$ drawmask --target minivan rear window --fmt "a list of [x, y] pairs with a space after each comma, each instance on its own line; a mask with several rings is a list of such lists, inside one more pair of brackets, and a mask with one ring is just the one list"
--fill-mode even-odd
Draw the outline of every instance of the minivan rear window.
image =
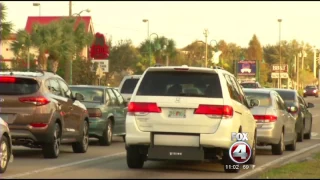
[[199, 97], [222, 98], [222, 93], [219, 78], [217, 74], [213, 73], [192, 72], [174, 71], [148, 71], [145, 75], [140, 85], [138, 90], [137, 95], [144, 96], [180, 96], [195, 97]]
[[132, 94], [134, 90], [137, 83], [138, 83], [139, 79], [126, 79], [123, 84], [121, 90], [120, 94], [121, 93], [128, 94]]
[[25, 95], [32, 94], [38, 91], [39, 87], [39, 85], [37, 81], [33, 79], [24, 78], [6, 77], [0, 76], [0, 95]]

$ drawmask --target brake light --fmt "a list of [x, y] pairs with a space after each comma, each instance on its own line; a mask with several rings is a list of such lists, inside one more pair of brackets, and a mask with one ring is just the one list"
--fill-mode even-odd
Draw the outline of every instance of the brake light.
[[14, 77], [0, 77], [0, 83], [15, 83], [16, 82], [16, 78]]
[[199, 107], [195, 110], [194, 114], [201, 114], [208, 115], [217, 116], [221, 118], [227, 119], [228, 118], [232, 118], [233, 116], [233, 108], [231, 106], [219, 105], [199, 105]]
[[174, 68], [174, 70], [182, 71], [186, 71], [190, 69], [188, 68]]
[[47, 99], [48, 98], [41, 96], [37, 96], [39, 97], [25, 97], [19, 98], [19, 101], [25, 103], [30, 103], [35, 105], [38, 106], [46, 105], [47, 104], [51, 102]]
[[134, 113], [138, 112], [145, 113], [161, 113], [161, 108], [158, 107], [156, 103], [152, 103], [136, 102], [130, 102], [128, 106], [128, 112]]
[[89, 117], [102, 117], [102, 112], [99, 108], [95, 108], [93, 109], [88, 109], [88, 113]]
[[43, 128], [47, 127], [47, 124], [45, 123], [31, 123], [30, 126], [34, 128]]
[[263, 122], [275, 122], [277, 120], [277, 116], [271, 115], [253, 115], [256, 120]]

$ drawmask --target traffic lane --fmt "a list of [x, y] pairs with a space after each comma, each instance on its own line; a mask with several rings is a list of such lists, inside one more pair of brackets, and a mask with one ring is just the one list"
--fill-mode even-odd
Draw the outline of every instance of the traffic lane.
[[61, 151], [59, 157], [56, 159], [44, 159], [42, 153], [41, 149], [33, 149], [22, 147], [14, 146], [13, 152], [14, 156], [14, 161], [8, 165], [7, 171], [5, 172], [4, 176], [11, 176], [17, 174], [29, 172], [45, 168], [61, 165], [86, 159], [95, 158], [100, 156], [104, 156], [114, 154], [121, 152], [124, 152], [125, 148], [122, 137], [113, 137], [113, 143], [109, 146], [100, 146], [96, 139], [90, 139], [90, 142], [87, 153], [73, 153], [71, 145], [65, 145], [61, 146]]
[[[30, 174], [21, 178], [55, 178], [59, 179], [64, 178], [114, 178], [139, 178], [143, 179], [156, 178], [182, 178], [186, 179], [203, 178], [207, 178], [211, 179], [216, 178], [234, 178], [251, 170], [243, 170], [239, 173], [224, 173], [222, 164], [216, 163], [212, 163], [174, 162], [163, 162], [149, 161], [145, 162], [144, 168], [134, 170], [127, 167], [125, 155], [124, 156], [113, 158], [108, 160], [104, 159], [99, 160], [68, 167], [45, 172]], [[256, 164], [256, 168], [272, 161], [276, 160], [280, 157], [293, 153], [290, 151], [286, 151], [282, 156], [278, 155], [271, 155], [271, 146], [267, 147], [259, 147], [257, 151]], [[320, 140], [306, 140], [303, 142], [297, 144], [297, 151], [315, 144], [320, 143]]]

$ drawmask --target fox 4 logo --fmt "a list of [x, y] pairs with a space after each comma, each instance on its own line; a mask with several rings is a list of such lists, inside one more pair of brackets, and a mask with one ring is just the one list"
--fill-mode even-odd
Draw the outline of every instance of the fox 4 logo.
[[231, 136], [231, 140], [233, 141], [237, 140], [235, 141], [248, 141], [248, 133], [238, 133], [232, 132]]

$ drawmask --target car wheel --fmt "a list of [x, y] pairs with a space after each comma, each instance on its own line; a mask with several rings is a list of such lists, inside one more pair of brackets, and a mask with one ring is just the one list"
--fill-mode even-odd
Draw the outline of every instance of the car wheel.
[[309, 132], [308, 133], [304, 135], [304, 139], [311, 139], [312, 127], [312, 120], [310, 121], [310, 125]]
[[127, 153], [126, 158], [127, 162], [127, 166], [132, 169], [141, 169], [143, 167], [146, 156], [140, 153], [139, 149], [138, 147], [130, 146], [132, 147], [127, 147], [126, 150]]
[[240, 168], [234, 168], [236, 169], [232, 168], [231, 169], [228, 167], [233, 167], [233, 165], [239, 165], [232, 161], [232, 160], [229, 155], [229, 151], [227, 150], [226, 149], [223, 153], [222, 162], [223, 160], [224, 171], [227, 173], [238, 173], [240, 170]]
[[293, 142], [291, 142], [293, 143], [286, 146], [286, 150], [291, 151], [295, 151], [296, 149], [297, 135], [297, 133], [295, 133]]
[[61, 138], [61, 128], [59, 124], [57, 123], [56, 122], [52, 131], [52, 138], [50, 142], [49, 143], [45, 143], [42, 148], [43, 154], [45, 159], [46, 158], [56, 158], [58, 157], [60, 152]]
[[298, 134], [297, 141], [299, 142], [303, 142], [304, 134], [304, 126], [303, 126]]
[[102, 137], [99, 138], [99, 141], [100, 145], [104, 146], [108, 146], [112, 144], [113, 131], [113, 127], [112, 123], [110, 119], [108, 119], [106, 125], [107, 123], [106, 128], [103, 133]]
[[81, 141], [73, 143], [72, 144], [72, 148], [74, 153], [86, 153], [89, 145], [89, 125], [87, 121], [84, 121], [83, 129], [81, 137]]
[[7, 137], [3, 135], [2, 136], [2, 137], [0, 141], [0, 153], [1, 151], [0, 159], [1, 157], [0, 162], [0, 173], [4, 173], [6, 171], [9, 161], [11, 155], [10, 152], [11, 152], [10, 150], [9, 141]]
[[251, 155], [252, 154], [249, 160], [249, 161], [246, 162], [246, 164], [255, 164], [256, 150], [257, 140], [257, 136], [255, 133], [255, 135], [251, 151]]
[[273, 144], [272, 147], [272, 154], [275, 155], [282, 155], [284, 150], [285, 150], [284, 137], [284, 133], [282, 132], [280, 136], [280, 139], [278, 144]]

